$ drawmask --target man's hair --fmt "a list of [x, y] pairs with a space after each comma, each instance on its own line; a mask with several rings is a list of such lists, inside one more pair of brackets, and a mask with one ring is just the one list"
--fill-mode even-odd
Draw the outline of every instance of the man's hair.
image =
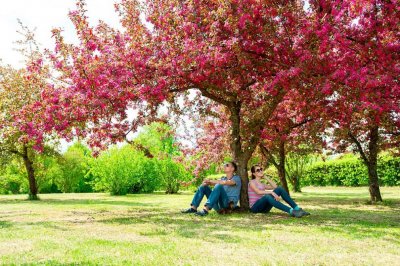
[[237, 169], [237, 164], [233, 161], [230, 162], [233, 167], [234, 167], [234, 170], [236, 173]]

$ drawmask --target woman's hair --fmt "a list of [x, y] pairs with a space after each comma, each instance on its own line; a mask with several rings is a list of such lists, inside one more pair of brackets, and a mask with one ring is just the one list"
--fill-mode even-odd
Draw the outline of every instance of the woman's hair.
[[260, 167], [259, 166], [257, 163], [255, 166], [254, 164], [251, 168], [251, 178], [254, 179], [256, 178], [254, 174], [256, 171], [256, 167]]
[[237, 164], [233, 161], [231, 161], [230, 163], [234, 168], [235, 173], [237, 170]]

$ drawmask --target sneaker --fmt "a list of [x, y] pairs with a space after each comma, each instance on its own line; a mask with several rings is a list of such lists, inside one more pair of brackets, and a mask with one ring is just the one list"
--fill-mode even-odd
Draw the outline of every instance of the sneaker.
[[299, 210], [293, 210], [291, 214], [292, 217], [300, 218], [305, 215], [303, 211]]
[[306, 211], [305, 211], [301, 208], [300, 207], [300, 211], [303, 212], [303, 215], [306, 216], [310, 215], [310, 213]]
[[200, 216], [204, 216], [208, 215], [208, 211], [207, 211], [203, 209], [202, 211], [199, 211], [194, 214]]
[[198, 211], [192, 208], [187, 208], [189, 209], [183, 210], [182, 209], [181, 213], [195, 213]]

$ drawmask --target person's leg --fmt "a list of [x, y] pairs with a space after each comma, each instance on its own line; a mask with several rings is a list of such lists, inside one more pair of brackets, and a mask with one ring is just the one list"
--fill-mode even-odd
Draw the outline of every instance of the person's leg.
[[209, 210], [211, 210], [213, 208], [218, 211], [221, 208], [227, 208], [228, 206], [228, 197], [225, 190], [224, 189], [223, 185], [217, 183], [209, 196], [205, 206]]
[[[282, 211], [286, 212], [290, 214], [290, 208], [282, 203], [276, 200], [275, 199], [272, 195], [265, 195], [258, 201], [262, 200], [272, 206]], [[254, 208], [254, 205], [253, 206]]]
[[282, 197], [282, 199], [286, 202], [295, 210], [301, 209], [298, 206], [286, 191], [284, 188], [279, 186], [273, 190], [277, 195]]
[[227, 209], [229, 206], [229, 199], [227, 195], [225, 190], [223, 188], [218, 199], [217, 207], [217, 209], [215, 205], [214, 208], [217, 212], [218, 211], [222, 209]]
[[272, 209], [273, 205], [270, 204], [268, 200], [264, 197], [262, 197], [254, 203], [254, 204], [250, 209], [251, 212], [256, 213], [264, 213], [268, 212]]
[[196, 192], [191, 203], [191, 205], [193, 209], [197, 209], [199, 206], [204, 196], [206, 196], [208, 199], [210, 196], [210, 195], [212, 192], [211, 188], [209, 186], [205, 186], [201, 185]]

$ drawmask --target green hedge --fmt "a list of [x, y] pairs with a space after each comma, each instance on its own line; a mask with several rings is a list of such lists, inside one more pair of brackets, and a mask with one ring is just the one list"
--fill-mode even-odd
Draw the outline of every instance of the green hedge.
[[[302, 186], [314, 185], [315, 186], [364, 186], [368, 185], [368, 173], [366, 165], [358, 158], [354, 157], [349, 158], [337, 159], [324, 162], [318, 162], [314, 164], [307, 170], [305, 175], [301, 182], [302, 182]], [[389, 186], [395, 186], [400, 185], [400, 158], [393, 157], [386, 155], [379, 157], [378, 164], [378, 174], [380, 185]]]

